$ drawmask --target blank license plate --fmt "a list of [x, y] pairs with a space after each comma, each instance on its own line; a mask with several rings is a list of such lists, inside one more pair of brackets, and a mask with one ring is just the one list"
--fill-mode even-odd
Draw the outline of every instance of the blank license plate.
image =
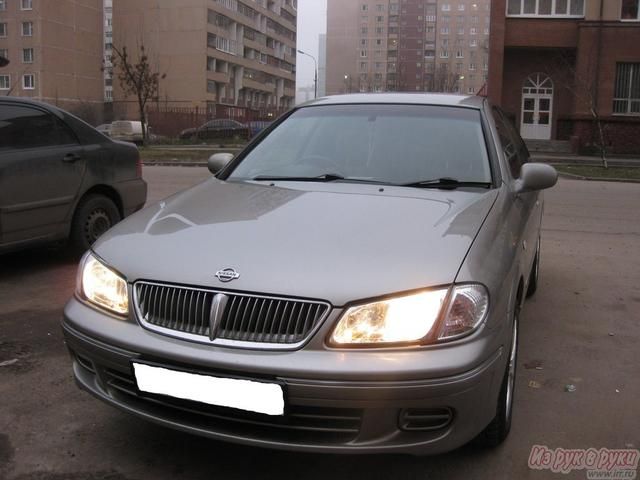
[[221, 378], [178, 371], [151, 366], [145, 364], [133, 363], [134, 371], [139, 390], [148, 393], [165, 395], [181, 399], [190, 400], [217, 406], [232, 408], [275, 416], [284, 414], [284, 395], [282, 385], [227, 378]]

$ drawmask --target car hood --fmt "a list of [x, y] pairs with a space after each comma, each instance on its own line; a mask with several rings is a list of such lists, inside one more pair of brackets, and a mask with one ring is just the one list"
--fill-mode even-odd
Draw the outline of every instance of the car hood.
[[[107, 233], [94, 245], [94, 250], [103, 260], [126, 276], [131, 283], [141, 279], [221, 289], [327, 300], [337, 307], [356, 300], [453, 282], [464, 258], [498, 194], [498, 190], [437, 190], [340, 183], [286, 183], [287, 187], [248, 183], [224, 182], [213, 178], [193, 188], [147, 208], [122, 222]], [[215, 275], [218, 270], [232, 268], [241, 275], [230, 283], [222, 283]]]

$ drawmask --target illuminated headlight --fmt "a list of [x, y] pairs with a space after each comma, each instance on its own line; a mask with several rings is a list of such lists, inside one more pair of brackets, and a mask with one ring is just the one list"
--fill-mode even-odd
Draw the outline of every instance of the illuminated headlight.
[[126, 280], [103, 264], [92, 255], [88, 254], [81, 265], [81, 273], [79, 276], [79, 291], [82, 297], [96, 305], [119, 315], [126, 315], [128, 312], [128, 293]]
[[435, 290], [431, 290], [349, 308], [335, 327], [329, 342], [335, 346], [358, 345], [383, 346], [385, 344], [421, 343], [429, 339], [433, 341], [446, 341], [469, 333], [477, 328], [485, 318], [488, 310], [488, 295], [485, 287], [473, 284]]
[[426, 291], [415, 294], [349, 308], [337, 325], [331, 338], [331, 342], [335, 344], [377, 344], [407, 342], [417, 341], [425, 337], [431, 330], [436, 322], [447, 294], [447, 289]]

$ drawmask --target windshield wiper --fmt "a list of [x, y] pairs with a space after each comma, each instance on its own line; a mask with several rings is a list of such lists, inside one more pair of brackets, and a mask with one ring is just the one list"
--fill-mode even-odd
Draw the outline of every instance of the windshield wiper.
[[328, 182], [340, 180], [344, 180], [344, 177], [336, 174], [324, 174], [317, 176], [313, 177], [299, 176], [258, 176], [252, 179], [252, 181], [285, 181], [308, 182]]
[[489, 188], [492, 184], [489, 182], [461, 181], [448, 177], [443, 177], [443, 178], [427, 180], [402, 184], [404, 187], [426, 188], [447, 189], [452, 190], [461, 187], [470, 187]]

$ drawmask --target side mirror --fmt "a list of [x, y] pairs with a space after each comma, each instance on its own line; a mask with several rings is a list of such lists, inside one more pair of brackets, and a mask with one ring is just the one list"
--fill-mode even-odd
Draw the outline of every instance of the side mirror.
[[521, 176], [516, 185], [516, 189], [517, 193], [523, 193], [547, 189], [552, 187], [557, 183], [558, 175], [557, 171], [550, 165], [539, 163], [528, 163], [523, 165], [521, 172]]
[[234, 157], [234, 155], [230, 153], [218, 153], [211, 156], [208, 161], [208, 168], [212, 174], [216, 174], [226, 166]]

